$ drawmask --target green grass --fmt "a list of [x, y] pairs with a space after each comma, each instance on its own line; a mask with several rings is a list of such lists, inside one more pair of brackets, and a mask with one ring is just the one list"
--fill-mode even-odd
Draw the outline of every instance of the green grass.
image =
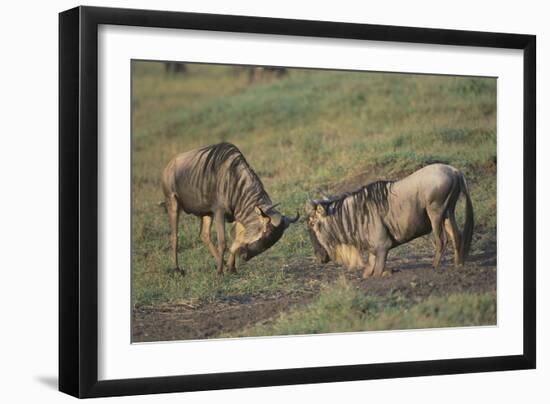
[[[326, 188], [359, 175], [369, 180], [380, 178], [399, 178], [430, 162], [441, 161], [454, 165], [465, 173], [471, 190], [476, 216], [474, 251], [494, 242], [496, 231], [496, 80], [478, 78], [325, 71], [294, 69], [285, 77], [248, 85], [246, 73], [234, 67], [190, 65], [188, 75], [165, 75], [161, 63], [133, 62], [132, 105], [132, 302], [134, 306], [193, 300], [204, 301], [300, 290], [301, 284], [280, 270], [288, 260], [310, 260], [313, 254], [304, 224], [293, 225], [278, 243], [265, 253], [240, 266], [240, 275], [219, 277], [215, 272], [213, 260], [199, 238], [198, 218], [183, 214], [180, 219], [180, 265], [188, 272], [184, 278], [170, 273], [169, 228], [166, 213], [156, 205], [161, 199], [160, 172], [176, 153], [221, 141], [230, 141], [238, 146], [261, 179], [274, 202], [280, 202], [283, 213], [290, 214], [302, 209], [307, 193]], [[406, 246], [389, 254], [406, 254]], [[460, 204], [457, 217], [461, 220], [463, 210]]]
[[292, 335], [363, 331], [392, 330], [465, 326], [496, 325], [496, 295], [493, 291], [481, 294], [455, 294], [444, 297], [431, 297], [419, 303], [406, 298], [401, 294], [390, 291], [385, 298], [369, 297], [342, 278], [324, 289], [316, 301], [306, 306], [281, 315], [268, 323], [254, 326], [237, 332], [223, 335], [227, 337], [279, 335]]

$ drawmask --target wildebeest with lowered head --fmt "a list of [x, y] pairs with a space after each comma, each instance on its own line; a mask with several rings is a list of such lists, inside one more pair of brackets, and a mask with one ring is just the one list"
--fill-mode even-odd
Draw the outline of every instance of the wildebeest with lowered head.
[[[364, 268], [363, 277], [378, 276], [383, 274], [387, 256], [389, 250], [414, 239], [432, 232], [435, 251], [433, 267], [438, 267], [447, 242], [447, 233], [453, 245], [455, 266], [462, 265], [468, 254], [472, 238], [474, 221], [472, 204], [465, 178], [462, 172], [451, 166], [442, 164], [432, 164], [417, 171], [407, 177], [397, 181], [378, 181], [365, 186], [353, 192], [321, 200], [309, 200], [306, 206], [308, 214], [308, 228], [316, 256], [322, 262], [334, 261], [342, 264], [349, 268]], [[455, 218], [455, 207], [461, 193], [465, 196], [466, 204], [464, 230], [460, 233]], [[360, 254], [368, 251], [368, 259], [366, 264]]]
[[[246, 261], [266, 250], [279, 240], [288, 226], [298, 220], [298, 215], [294, 218], [286, 217], [277, 211], [260, 180], [237, 147], [229, 143], [221, 143], [182, 153], [171, 160], [162, 173], [162, 187], [165, 198], [164, 204], [168, 214], [171, 227], [171, 240], [173, 259], [177, 270], [179, 270], [177, 250], [178, 242], [178, 220], [180, 211], [201, 217], [200, 237], [216, 260], [218, 273], [222, 273], [224, 264], [225, 240], [225, 222], [234, 223], [233, 231], [234, 239], [229, 249], [227, 272], [235, 272], [235, 257], [237, 253]], [[217, 249], [210, 237], [211, 224], [215, 222], [218, 244]]]

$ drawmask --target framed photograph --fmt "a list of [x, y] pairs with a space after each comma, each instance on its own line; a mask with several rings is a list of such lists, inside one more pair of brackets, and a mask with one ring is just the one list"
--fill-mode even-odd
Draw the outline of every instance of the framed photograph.
[[60, 147], [59, 390], [79, 398], [524, 369], [536, 367], [535, 153], [536, 37], [527, 35], [143, 10], [79, 7], [59, 14]]

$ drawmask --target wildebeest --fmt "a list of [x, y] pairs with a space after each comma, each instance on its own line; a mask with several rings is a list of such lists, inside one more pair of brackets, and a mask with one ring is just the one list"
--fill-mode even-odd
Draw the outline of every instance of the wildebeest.
[[[201, 217], [200, 237], [216, 260], [218, 273], [222, 273], [224, 264], [225, 240], [225, 222], [234, 222], [233, 231], [234, 240], [229, 249], [229, 255], [227, 263], [227, 272], [235, 272], [235, 255], [237, 254], [246, 261], [266, 250], [278, 241], [287, 227], [298, 220], [299, 215], [293, 218], [286, 217], [277, 211], [260, 180], [237, 147], [229, 143], [221, 143], [182, 153], [171, 160], [162, 173], [162, 187], [165, 198], [164, 204], [168, 214], [171, 227], [171, 241], [173, 257], [176, 269], [179, 270], [177, 250], [178, 244], [178, 220], [180, 211]], [[210, 237], [211, 224], [215, 222], [218, 246], [214, 245]]]
[[248, 79], [249, 85], [267, 76], [281, 77], [287, 74], [287, 69], [283, 67], [271, 67], [267, 66], [263, 67], [255, 66], [257, 67], [248, 67]]
[[187, 67], [185, 63], [179, 62], [164, 62], [165, 69], [166, 73], [170, 74], [171, 73], [175, 74], [180, 73], [185, 74], [187, 71]]
[[[316, 256], [322, 263], [332, 260], [349, 268], [364, 268], [363, 277], [383, 275], [388, 250], [424, 235], [433, 232], [433, 243], [435, 248], [434, 269], [439, 266], [447, 241], [446, 233], [453, 244], [455, 266], [462, 265], [468, 254], [472, 238], [474, 222], [473, 207], [465, 178], [462, 172], [451, 166], [442, 164], [432, 164], [420, 169], [407, 177], [397, 181], [378, 181], [365, 186], [353, 192], [334, 197], [326, 197], [322, 200], [311, 200], [305, 205], [308, 216], [308, 229]], [[465, 219], [463, 233], [459, 231], [455, 218], [455, 207], [461, 192], [465, 198]], [[362, 260], [361, 252], [368, 252], [367, 263]]]

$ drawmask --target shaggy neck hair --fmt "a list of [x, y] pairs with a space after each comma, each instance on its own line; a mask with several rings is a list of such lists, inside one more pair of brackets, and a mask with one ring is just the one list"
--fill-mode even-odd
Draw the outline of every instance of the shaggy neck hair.
[[221, 195], [228, 211], [230, 221], [236, 220], [248, 225], [253, 225], [257, 216], [253, 210], [257, 206], [266, 209], [271, 206], [272, 202], [261, 181], [238, 148], [231, 143], [222, 143], [206, 147], [200, 150], [200, 159], [202, 163], [200, 169], [195, 171], [195, 183], [199, 186], [204, 186], [204, 178], [213, 178], [217, 180], [216, 186], [218, 195]]
[[374, 214], [385, 215], [389, 208], [388, 197], [391, 192], [393, 181], [378, 181], [367, 185], [353, 192], [334, 197], [326, 201], [318, 201], [317, 204], [322, 206], [325, 212], [322, 216], [318, 216], [313, 227], [319, 242], [324, 245], [346, 244], [359, 247], [367, 243], [365, 230]]

